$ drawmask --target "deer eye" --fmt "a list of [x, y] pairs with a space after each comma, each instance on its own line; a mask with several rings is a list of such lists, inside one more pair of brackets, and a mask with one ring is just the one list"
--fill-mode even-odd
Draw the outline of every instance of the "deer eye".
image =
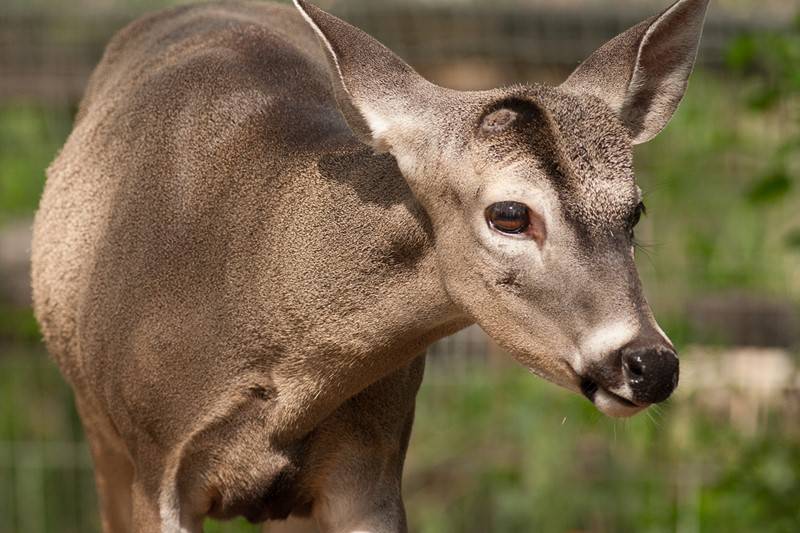
[[525, 232], [530, 225], [530, 213], [528, 208], [524, 203], [509, 201], [505, 201], [492, 204], [486, 209], [485, 214], [487, 221], [491, 228], [503, 233], [510, 234], [520, 234]]
[[639, 223], [641, 216], [646, 214], [646, 208], [644, 202], [639, 202], [635, 210], [631, 225], [634, 227]]
[[643, 202], [639, 202], [630, 220], [630, 224], [628, 228], [628, 233], [630, 238], [633, 239], [634, 237], [634, 229], [640, 221], [642, 215], [646, 215], [646, 210], [645, 206]]

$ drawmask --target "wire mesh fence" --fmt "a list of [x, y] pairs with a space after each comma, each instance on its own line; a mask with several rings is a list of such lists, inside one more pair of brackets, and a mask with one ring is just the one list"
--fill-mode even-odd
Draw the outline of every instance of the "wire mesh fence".
[[[494, 72], [502, 75], [501, 83], [535, 79], [530, 75], [549, 69], [559, 73], [567, 72], [605, 40], [651, 15], [653, 11], [633, 2], [624, 9], [607, 9], [595, 4], [580, 8], [581, 2], [573, 2], [572, 9], [566, 9], [558, 3], [473, 3], [466, 5], [449, 2], [414, 4], [399, 2], [335, 2], [330, 5], [333, 12], [372, 34], [424, 73], [452, 67], [453, 62], [474, 62], [491, 64]], [[0, 100], [16, 98], [31, 99], [58, 104], [74, 104], [80, 97], [87, 77], [101, 56], [104, 45], [114, 33], [136, 16], [129, 10], [106, 10], [97, 15], [52, 10], [14, 10], [0, 18], [0, 65], [3, 75], [0, 85]], [[786, 21], [762, 16], [744, 18], [723, 13], [713, 13], [705, 29], [700, 59], [705, 66], [720, 67], [731, 40], [744, 33], [767, 30], [786, 31]], [[498, 83], [497, 79], [477, 80], [477, 84], [487, 86]]]
[[0, 475], [3, 479], [1, 492], [6, 500], [0, 506], [3, 510], [0, 525], [3, 531], [71, 531], [75, 532], [97, 529], [97, 512], [93, 495], [94, 491], [91, 464], [87, 448], [83, 441], [44, 442], [34, 441], [12, 441], [0, 443]]
[[0, 474], [0, 532], [84, 531], [97, 529], [98, 521], [94, 496], [93, 478], [88, 450], [83, 439], [69, 392], [52, 363], [38, 346], [4, 345], [0, 352]]

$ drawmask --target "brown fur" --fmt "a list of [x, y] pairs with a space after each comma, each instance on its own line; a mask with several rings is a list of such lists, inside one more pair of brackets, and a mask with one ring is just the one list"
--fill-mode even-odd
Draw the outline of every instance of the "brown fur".
[[[577, 391], [576, 371], [555, 355], [569, 350], [582, 330], [622, 305], [633, 308], [644, 324], [650, 321], [622, 230], [636, 202], [625, 124], [597, 96], [537, 86], [461, 94], [432, 86], [369, 37], [317, 10], [308, 12], [334, 42], [332, 55], [293, 8], [269, 4], [237, 2], [176, 8], [142, 18], [115, 36], [90, 82], [71, 136], [51, 168], [35, 224], [33, 263], [35, 309], [49, 349], [73, 387], [92, 448], [105, 531], [200, 530], [203, 516], [229, 517], [240, 514], [257, 521], [312, 513], [324, 531], [397, 531], [406, 528], [399, 482], [427, 345], [475, 321], [536, 372]], [[524, 178], [561, 202], [557, 217], [571, 221], [571, 230], [548, 231], [550, 274], [488, 260], [470, 232], [468, 213], [487, 179], [506, 174], [513, 161], [526, 163]], [[512, 120], [514, 131], [496, 131], [488, 139], [476, 134], [486, 112], [512, 97], [542, 111], [543, 123], [533, 128]], [[369, 99], [391, 83], [402, 97], [387, 104], [395, 116], [415, 116], [414, 121], [373, 139]], [[580, 244], [580, 228], [611, 228], [622, 232], [596, 254]], [[366, 77], [345, 55], [373, 50], [373, 73]], [[598, 292], [574, 290], [582, 278]], [[377, 155], [358, 138], [390, 153]], [[560, 167], [563, 183], [546, 170]], [[331, 70], [339, 60], [344, 82]]]

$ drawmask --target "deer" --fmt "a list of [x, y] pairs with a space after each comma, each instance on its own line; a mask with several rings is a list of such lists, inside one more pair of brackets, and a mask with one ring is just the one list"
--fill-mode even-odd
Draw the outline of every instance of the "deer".
[[697, 56], [708, 0], [681, 0], [602, 45], [558, 87], [534, 83], [490, 90], [459, 91], [433, 85], [371, 36], [303, 0], [292, 5], [242, 1], [176, 7], [137, 19], [114, 36], [89, 81], [71, 133], [50, 168], [34, 224], [32, 278], [35, 313], [48, 350], [72, 388], [93, 459], [103, 531], [201, 532], [206, 517], [261, 522], [308, 516], [323, 533], [407, 531], [400, 482], [428, 345], [475, 323], [532, 374], [584, 396], [606, 415], [626, 418], [667, 399], [678, 384], [679, 364], [675, 348], [657, 323], [643, 293], [634, 258], [634, 228], [645, 209], [633, 170], [633, 146], [650, 140], [666, 126], [683, 97]]

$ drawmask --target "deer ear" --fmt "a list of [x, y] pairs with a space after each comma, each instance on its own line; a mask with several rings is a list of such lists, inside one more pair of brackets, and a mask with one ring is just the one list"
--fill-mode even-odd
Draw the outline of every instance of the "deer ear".
[[560, 87], [572, 93], [590, 94], [604, 100], [618, 115], [629, 130], [634, 144], [640, 144], [653, 138], [666, 126], [683, 97], [696, 57], [709, 0], [679, 0], [664, 12], [635, 26], [608, 42], [581, 64]]
[[355, 27], [303, 0], [294, 0], [295, 5], [316, 34], [322, 45], [329, 64], [334, 92], [338, 106], [351, 129], [361, 141], [380, 151], [391, 150], [393, 133], [401, 126], [407, 127], [410, 122], [408, 118], [420, 112], [419, 106], [414, 104], [421, 101], [420, 93], [432, 86], [396, 55], [372, 37]]

